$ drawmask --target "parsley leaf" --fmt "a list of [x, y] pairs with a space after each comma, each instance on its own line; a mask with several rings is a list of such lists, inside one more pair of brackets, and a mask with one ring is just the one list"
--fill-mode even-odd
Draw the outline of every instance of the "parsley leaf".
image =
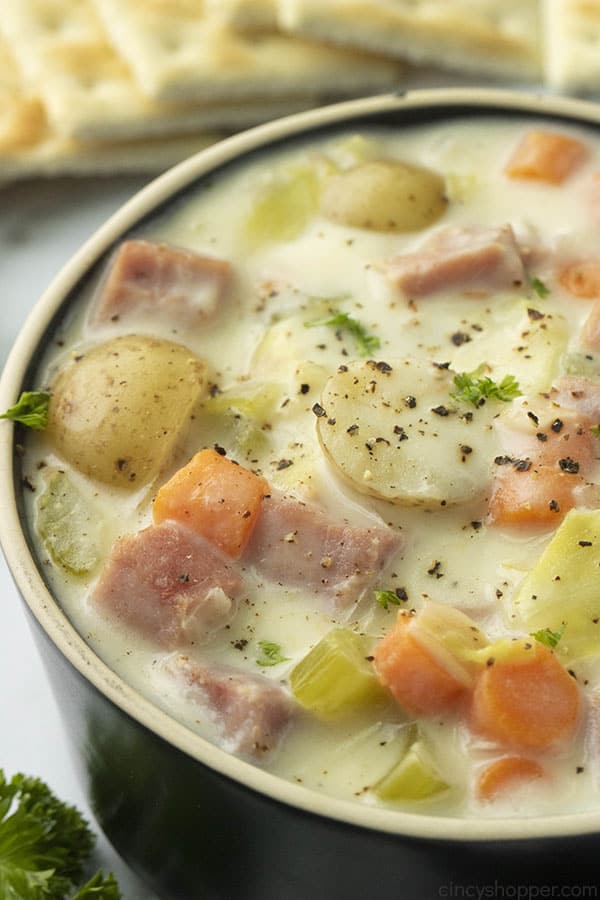
[[277, 643], [265, 640], [261, 640], [257, 642], [263, 657], [256, 659], [257, 664], [264, 667], [268, 667], [276, 665], [289, 659], [281, 654], [281, 645]]
[[400, 605], [402, 601], [399, 595], [393, 590], [375, 590], [375, 599], [384, 609], [388, 609], [389, 605]]
[[47, 392], [35, 391], [37, 392], [22, 392], [17, 404], [11, 407], [4, 413], [0, 415], [0, 419], [7, 419], [22, 424], [35, 430], [42, 430], [46, 428], [48, 420], [48, 412], [50, 396]]
[[380, 341], [377, 336], [368, 334], [364, 326], [357, 320], [348, 313], [332, 310], [331, 315], [305, 323], [305, 327], [329, 326], [338, 329], [345, 329], [349, 331], [354, 339], [360, 356], [368, 356], [380, 348]]
[[90, 881], [79, 890], [72, 900], [121, 900], [121, 894], [117, 883], [112, 873], [105, 877], [101, 871], [95, 874]]
[[564, 623], [559, 631], [553, 631], [549, 628], [545, 628], [532, 633], [531, 636], [540, 643], [551, 649], [555, 649], [564, 634], [566, 627], [566, 623]]
[[531, 280], [531, 286], [537, 295], [541, 299], [546, 299], [550, 294], [550, 290], [542, 280], [536, 277]]
[[81, 875], [84, 864], [92, 849], [94, 838], [85, 819], [77, 809], [60, 801], [41, 780], [17, 774], [8, 782], [0, 769], [0, 897], [12, 900], [25, 897], [31, 900], [62, 899]]
[[508, 402], [522, 394], [518, 383], [513, 375], [506, 375], [499, 384], [487, 376], [480, 377], [483, 366], [479, 368], [469, 373], [465, 372], [457, 374], [454, 378], [454, 384], [457, 390], [449, 394], [452, 398], [461, 402], [470, 403], [477, 407], [482, 405], [488, 399], [493, 399]]

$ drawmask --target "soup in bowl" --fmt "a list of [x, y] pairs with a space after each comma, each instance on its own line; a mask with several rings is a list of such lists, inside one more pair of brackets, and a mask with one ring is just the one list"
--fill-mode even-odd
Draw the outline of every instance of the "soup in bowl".
[[589, 870], [600, 805], [600, 601], [596, 587], [600, 560], [600, 262], [596, 246], [600, 221], [598, 113], [592, 105], [496, 92], [440, 91], [359, 101], [285, 120], [231, 139], [169, 172], [135, 198], [84, 247], [42, 299], [18, 340], [3, 377], [2, 397], [17, 425], [3, 425], [4, 505], [1, 534], [9, 564], [31, 612], [99, 820], [116, 847], [166, 897], [360, 897], [375, 884], [382, 897], [396, 897], [401, 880], [418, 896], [456, 884], [492, 885], [494, 878], [554, 883], [563, 876], [560, 850], [578, 858], [577, 884]]

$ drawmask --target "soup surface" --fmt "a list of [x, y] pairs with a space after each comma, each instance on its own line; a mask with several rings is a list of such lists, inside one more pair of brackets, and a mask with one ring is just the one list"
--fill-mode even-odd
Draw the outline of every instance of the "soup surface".
[[493, 816], [573, 811], [597, 806], [600, 781], [600, 529], [598, 457], [600, 426], [600, 143], [595, 135], [561, 123], [470, 119], [412, 128], [339, 131], [257, 156], [217, 174], [121, 243], [61, 324], [42, 363], [36, 387], [50, 393], [48, 427], [28, 434], [23, 461], [30, 528], [46, 576], [72, 622], [101, 657], [144, 695], [211, 741], [297, 783], [361, 803], [435, 814]]

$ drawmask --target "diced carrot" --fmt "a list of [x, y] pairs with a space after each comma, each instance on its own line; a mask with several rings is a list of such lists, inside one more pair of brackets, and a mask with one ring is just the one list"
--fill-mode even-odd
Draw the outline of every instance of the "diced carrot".
[[374, 651], [374, 664], [375, 670], [382, 684], [389, 689], [394, 697], [407, 713], [415, 715], [432, 715], [446, 710], [462, 700], [466, 693], [465, 685], [444, 668], [415, 637], [411, 631], [412, 616], [407, 611], [401, 611], [394, 625], [377, 646]]
[[596, 351], [600, 350], [600, 297], [592, 305], [588, 316], [581, 330], [581, 342], [587, 349]]
[[476, 732], [503, 745], [519, 750], [547, 750], [573, 739], [578, 726], [581, 703], [579, 689], [574, 679], [561, 664], [550, 649], [533, 640], [515, 642], [515, 653], [494, 660], [492, 649], [491, 662], [480, 673], [474, 689], [471, 712], [471, 725]]
[[516, 787], [521, 783], [543, 778], [545, 774], [544, 770], [536, 761], [520, 756], [506, 756], [492, 762], [480, 774], [477, 781], [477, 796], [483, 801], [492, 801], [498, 796]]
[[236, 558], [240, 556], [249, 540], [259, 516], [263, 497], [268, 491], [267, 481], [210, 448], [199, 452], [160, 489], [154, 501], [153, 518], [157, 524], [168, 519], [176, 520], [188, 526], [218, 547], [227, 555]]
[[535, 129], [528, 131], [513, 153], [504, 171], [509, 177], [538, 180], [553, 184], [561, 184], [583, 161], [588, 153], [586, 147], [582, 142], [562, 134]]
[[556, 465], [537, 465], [526, 471], [521, 471], [511, 465], [507, 465], [496, 476], [488, 508], [488, 521], [493, 524], [535, 527], [556, 527], [568, 511], [575, 506], [574, 488], [586, 482], [581, 476], [563, 471]]
[[559, 274], [558, 279], [561, 285], [570, 293], [579, 298], [592, 299], [600, 297], [600, 260], [584, 260], [566, 265]]

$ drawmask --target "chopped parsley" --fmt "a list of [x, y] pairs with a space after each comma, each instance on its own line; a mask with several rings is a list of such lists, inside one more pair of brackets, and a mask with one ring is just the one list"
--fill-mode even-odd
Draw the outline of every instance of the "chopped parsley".
[[7, 419], [22, 424], [35, 430], [44, 430], [47, 426], [50, 395], [46, 392], [37, 391], [33, 392], [22, 392], [17, 403], [0, 415], [0, 419]]
[[600, 438], [600, 425], [594, 425], [592, 426], [591, 426], [590, 430], [593, 436], [597, 438]]
[[395, 590], [377, 590], [374, 592], [377, 603], [387, 610], [390, 605], [397, 606], [408, 599], [407, 591], [403, 588], [399, 588]]
[[531, 636], [538, 642], [551, 649], [555, 649], [564, 634], [566, 627], [566, 623], [564, 623], [559, 631], [553, 631], [549, 628], [545, 628], [532, 633]]
[[546, 299], [550, 294], [550, 290], [542, 280], [535, 276], [531, 281], [531, 286], [537, 295], [541, 299]]
[[257, 664], [264, 667], [268, 667], [273, 666], [288, 660], [290, 658], [282, 656], [281, 649], [281, 645], [275, 642], [264, 640], [260, 640], [258, 643], [262, 656], [256, 660]]
[[483, 366], [469, 373], [465, 372], [457, 374], [454, 378], [454, 384], [457, 389], [449, 394], [453, 399], [466, 403], [470, 403], [477, 407], [482, 405], [488, 399], [499, 400], [505, 402], [509, 402], [522, 394], [518, 383], [513, 375], [505, 375], [501, 382], [496, 382], [488, 376], [479, 376]]
[[344, 329], [348, 330], [354, 338], [360, 356], [368, 356], [380, 348], [380, 341], [378, 337], [368, 334], [364, 326], [357, 320], [348, 313], [333, 310], [330, 316], [314, 320], [305, 323], [305, 327], [329, 326], [339, 330]]

